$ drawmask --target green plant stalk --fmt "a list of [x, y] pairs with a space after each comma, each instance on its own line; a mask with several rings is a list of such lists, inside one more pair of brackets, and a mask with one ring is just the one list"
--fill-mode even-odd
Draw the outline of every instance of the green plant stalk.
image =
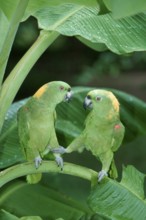
[[5, 117], [5, 115], [15, 96], [21, 85], [31, 69], [36, 62], [43, 53], [54, 41], [59, 35], [60, 34], [56, 32], [42, 31], [41, 30], [41, 34], [32, 46], [21, 59], [6, 79], [2, 86], [1, 90], [0, 99], [0, 113], [1, 111], [0, 118], [0, 131], [1, 131]]
[[1, 86], [3, 79], [5, 71], [9, 56], [14, 39], [19, 25], [21, 21], [24, 14], [26, 8], [28, 4], [29, 0], [19, 0], [19, 2], [13, 15], [10, 22], [8, 31], [0, 54], [0, 86]]
[[43, 162], [39, 168], [37, 169], [35, 168], [34, 163], [30, 162], [28, 162], [16, 165], [4, 170], [0, 172], [0, 187], [1, 187], [5, 184], [19, 177], [21, 177], [29, 174], [38, 173], [59, 173], [71, 175], [85, 179], [89, 181], [92, 181], [94, 178], [97, 179], [97, 172], [88, 168], [73, 164], [69, 163], [64, 163], [64, 165], [63, 172], [57, 165], [54, 161], [43, 161]]

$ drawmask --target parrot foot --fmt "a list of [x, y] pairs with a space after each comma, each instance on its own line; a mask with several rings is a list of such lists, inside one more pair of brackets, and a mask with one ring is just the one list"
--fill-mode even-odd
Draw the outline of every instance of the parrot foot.
[[61, 146], [57, 147], [59, 148], [55, 148], [51, 150], [53, 153], [62, 154], [66, 153], [66, 148], [65, 148]]
[[98, 182], [100, 182], [104, 177], [108, 176], [106, 171], [105, 170], [101, 170], [98, 174]]
[[37, 170], [38, 169], [42, 162], [42, 158], [39, 156], [37, 156], [34, 161], [35, 162], [35, 166]]
[[61, 156], [59, 155], [55, 155], [55, 160], [59, 168], [60, 167], [62, 171], [63, 169], [63, 160]]

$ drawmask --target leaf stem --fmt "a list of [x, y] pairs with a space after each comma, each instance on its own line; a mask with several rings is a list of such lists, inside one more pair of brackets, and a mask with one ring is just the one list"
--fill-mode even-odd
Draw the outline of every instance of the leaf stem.
[[43, 53], [54, 41], [59, 35], [59, 33], [55, 32], [45, 31], [41, 31], [41, 34], [32, 46], [21, 59], [6, 79], [2, 86], [1, 90], [0, 99], [0, 113], [1, 111], [0, 118], [0, 131], [2, 127], [4, 121], [5, 115], [15, 96], [21, 85], [31, 69], [36, 62]]
[[30, 162], [32, 163], [28, 162], [24, 163], [13, 166], [0, 172], [0, 187], [12, 180], [29, 174], [38, 173], [59, 173], [71, 175], [85, 179], [89, 181], [92, 181], [94, 178], [97, 179], [97, 172], [91, 169], [77, 165], [69, 163], [64, 163], [64, 166], [63, 171], [58, 167], [54, 161], [43, 161], [42, 165], [37, 169], [34, 167], [34, 163]]
[[0, 86], [1, 86], [3, 79], [8, 59], [11, 49], [16, 33], [19, 25], [21, 21], [24, 14], [26, 8], [28, 4], [29, 0], [19, 0], [19, 2], [16, 8], [10, 21], [8, 30], [2, 49], [0, 55]]

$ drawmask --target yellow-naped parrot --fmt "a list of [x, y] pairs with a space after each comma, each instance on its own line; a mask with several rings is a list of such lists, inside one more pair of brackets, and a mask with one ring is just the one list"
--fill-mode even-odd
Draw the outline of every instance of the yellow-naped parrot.
[[[27, 161], [35, 161], [35, 167], [38, 168], [42, 161], [43, 156], [54, 148], [58, 148], [59, 144], [56, 136], [55, 127], [56, 112], [55, 109], [58, 104], [63, 101], [69, 101], [72, 95], [71, 88], [67, 83], [60, 81], [52, 81], [42, 86], [18, 111], [18, 132], [21, 146], [24, 152]], [[27, 175], [27, 181], [30, 183], [37, 183], [41, 178], [41, 173], [37, 174]], [[57, 163], [61, 167], [63, 167], [63, 160], [59, 153], [54, 153], [55, 159]]]
[[117, 178], [117, 170], [114, 161], [114, 156], [113, 152], [117, 151], [121, 144], [123, 139], [125, 130], [123, 125], [120, 120], [119, 111], [119, 103], [117, 99], [112, 92], [105, 90], [100, 89], [96, 89], [89, 92], [85, 98], [83, 105], [85, 109], [89, 107], [90, 111], [85, 121], [85, 127], [81, 134], [71, 142], [71, 143], [67, 148], [59, 147], [58, 149], [54, 149], [54, 152], [62, 153], [70, 153], [74, 151], [78, 151], [81, 152], [85, 148], [90, 151], [91, 151], [94, 156], [101, 161], [102, 166], [102, 170], [98, 173], [98, 179], [99, 183], [107, 175], [108, 171], [112, 178]]

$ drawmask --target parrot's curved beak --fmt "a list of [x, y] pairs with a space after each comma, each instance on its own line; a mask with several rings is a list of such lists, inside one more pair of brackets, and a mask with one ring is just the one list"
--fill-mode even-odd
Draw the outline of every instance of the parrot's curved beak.
[[90, 98], [87, 96], [86, 96], [84, 101], [83, 106], [85, 110], [88, 108], [92, 108], [92, 102], [91, 98]]
[[64, 100], [64, 101], [69, 102], [71, 99], [73, 93], [70, 89], [66, 94]]

